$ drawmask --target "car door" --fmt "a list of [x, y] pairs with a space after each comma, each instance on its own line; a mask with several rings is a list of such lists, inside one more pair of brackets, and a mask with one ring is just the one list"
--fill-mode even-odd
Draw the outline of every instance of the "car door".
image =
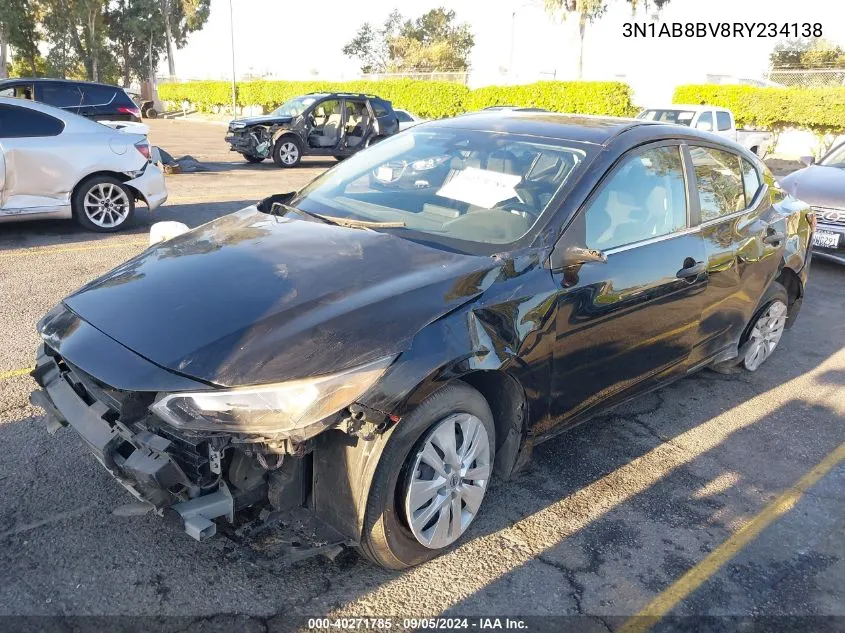
[[341, 143], [341, 148], [349, 152], [354, 152], [366, 147], [373, 133], [374, 127], [374, 116], [365, 99], [345, 98], [343, 102], [343, 137]]
[[386, 136], [394, 134], [399, 131], [399, 122], [397, 116], [387, 104], [379, 99], [371, 99], [370, 103], [376, 119], [374, 130], [374, 136]]
[[736, 346], [763, 293], [777, 273], [785, 245], [785, 238], [771, 225], [782, 216], [772, 202], [769, 190], [757, 165], [740, 155], [720, 146], [697, 142], [686, 147], [694, 178], [694, 205], [700, 218], [699, 232], [703, 241], [709, 282], [704, 295], [701, 328], [701, 340], [695, 354], [694, 363], [705, 362], [714, 355]]
[[680, 143], [664, 143], [634, 150], [624, 156], [606, 176], [556, 244], [552, 261], [577, 262], [570, 253], [588, 253], [583, 264], [565, 265], [552, 273], [563, 290], [559, 293], [550, 409], [555, 419], [571, 422], [685, 372], [689, 355], [697, 339], [701, 307], [701, 295], [707, 283], [702, 240], [690, 223], [690, 177]]
[[3, 205], [1, 213], [5, 215], [15, 215], [38, 212], [67, 204], [70, 187], [66, 175], [74, 172], [67, 167], [68, 158], [58, 151], [56, 142], [44, 142], [60, 135], [64, 127], [63, 122], [46, 114], [26, 108], [4, 104], [0, 104], [0, 152], [3, 156], [4, 170]]

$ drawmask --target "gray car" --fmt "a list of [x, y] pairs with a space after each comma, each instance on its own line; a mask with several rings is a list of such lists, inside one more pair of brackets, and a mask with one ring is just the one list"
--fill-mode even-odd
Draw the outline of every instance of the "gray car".
[[792, 195], [810, 204], [813, 208], [817, 221], [817, 227], [813, 237], [814, 255], [845, 265], [845, 142], [830, 150], [816, 165], [811, 157], [806, 157], [801, 160], [808, 166], [781, 179], [782, 186]]
[[143, 201], [152, 211], [167, 200], [163, 173], [150, 161], [150, 145], [145, 135], [120, 131], [57, 108], [19, 98], [0, 98], [0, 221], [74, 217], [84, 228], [99, 232], [118, 231], [131, 221], [136, 201]]

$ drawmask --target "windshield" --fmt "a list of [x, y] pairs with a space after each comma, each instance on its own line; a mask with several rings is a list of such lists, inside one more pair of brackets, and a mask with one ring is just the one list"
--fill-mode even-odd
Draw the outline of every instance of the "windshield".
[[830, 152], [830, 154], [823, 159], [820, 164], [823, 165], [841, 168], [845, 168], [845, 144], [842, 145]]
[[316, 101], [316, 97], [297, 97], [287, 101], [271, 113], [273, 116], [289, 116], [293, 117], [301, 114], [306, 109]]
[[663, 109], [650, 109], [640, 113], [637, 118], [647, 120], [681, 125], [690, 126], [696, 112], [687, 110]]
[[509, 244], [525, 236], [544, 212], [552, 198], [586, 156], [586, 150], [577, 144], [500, 133], [427, 127], [415, 128], [387, 139], [348, 159], [308, 185], [291, 205], [313, 213], [379, 222], [403, 223], [397, 234], [410, 231], [424, 234], [435, 243], [440, 238], [488, 245]]

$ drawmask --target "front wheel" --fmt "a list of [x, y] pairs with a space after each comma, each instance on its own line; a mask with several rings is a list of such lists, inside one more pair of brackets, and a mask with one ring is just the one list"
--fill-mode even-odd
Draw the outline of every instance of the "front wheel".
[[455, 382], [436, 392], [403, 419], [386, 445], [370, 489], [360, 549], [363, 555], [382, 567], [393, 569], [404, 569], [436, 557], [460, 539], [478, 514], [492, 474], [495, 452], [495, 427], [488, 403], [478, 391], [463, 383]]
[[86, 229], [98, 232], [114, 232], [119, 230], [129, 223], [134, 212], [134, 193], [119, 180], [111, 176], [103, 176], [94, 177], [82, 183], [76, 190], [72, 199], [72, 210], [75, 218]]
[[294, 167], [300, 163], [302, 151], [299, 142], [293, 137], [288, 136], [278, 139], [274, 146], [273, 153], [273, 159], [277, 166], [284, 168], [289, 168]]

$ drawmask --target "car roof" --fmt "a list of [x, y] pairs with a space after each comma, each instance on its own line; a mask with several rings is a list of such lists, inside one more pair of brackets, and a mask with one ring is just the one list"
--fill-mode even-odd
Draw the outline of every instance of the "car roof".
[[486, 110], [466, 114], [450, 119], [439, 120], [426, 124], [431, 127], [446, 127], [560, 139], [601, 145], [625, 131], [638, 126], [655, 125], [651, 122], [636, 119], [574, 114], [563, 114], [543, 111], [497, 110]]
[[103, 83], [77, 80], [56, 78], [26, 77], [22, 77], [18, 78], [10, 78], [0, 80], [0, 84], [26, 82], [59, 83], [66, 83], [105, 87], [120, 90], [124, 90], [123, 88], [110, 84]]

